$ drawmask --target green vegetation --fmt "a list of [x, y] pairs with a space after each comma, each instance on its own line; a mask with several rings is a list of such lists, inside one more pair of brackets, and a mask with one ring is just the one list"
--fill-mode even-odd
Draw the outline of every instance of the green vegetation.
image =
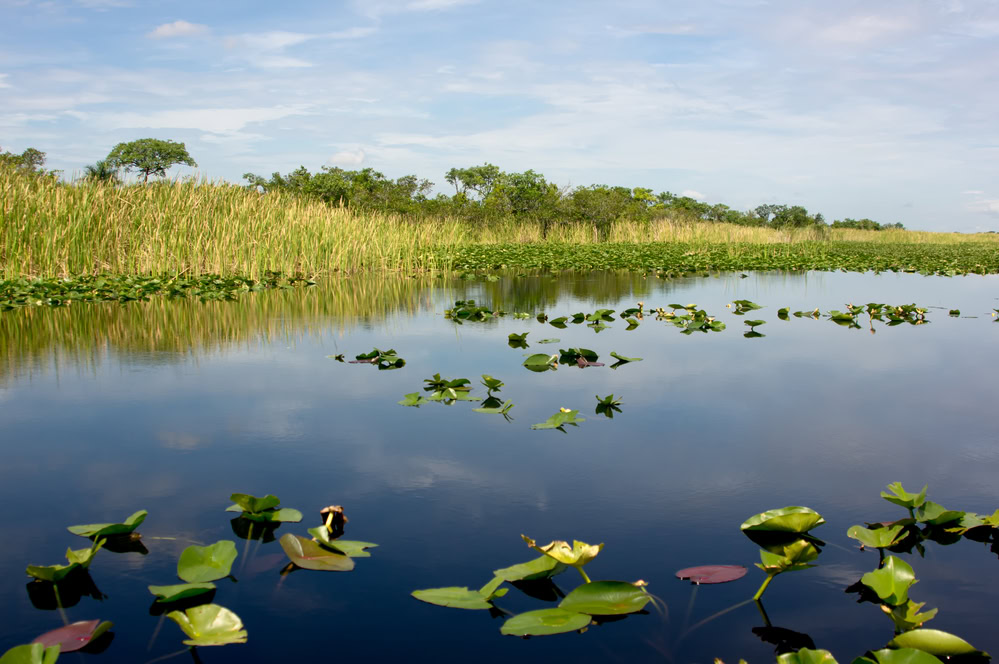
[[[111, 150], [105, 160], [97, 162], [96, 167], [99, 171], [102, 163], [106, 165], [106, 170], [116, 171], [120, 169], [128, 172], [135, 170], [143, 175], [143, 183], [147, 182], [150, 175], [164, 177], [168, 169], [175, 165], [180, 164], [196, 167], [196, 163], [188, 153], [184, 144], [172, 141], [148, 138], [118, 144]], [[108, 180], [113, 178], [105, 176], [96, 179]], [[88, 175], [93, 173], [89, 170]]]
[[[999, 273], [999, 238], [992, 234], [967, 235], [890, 230], [876, 231], [774, 222], [780, 215], [768, 214], [766, 225], [750, 225], [686, 212], [672, 203], [647, 205], [639, 216], [593, 204], [589, 212], [559, 212], [556, 222], [511, 209], [482, 217], [467, 211], [486, 209], [505, 185], [494, 184], [487, 197], [477, 195], [456, 209], [452, 200], [475, 192], [470, 183], [444, 206], [417, 213], [403, 206], [333, 205], [320, 196], [304, 195], [289, 187], [271, 187], [266, 194], [240, 186], [187, 181], [118, 186], [96, 174], [73, 184], [61, 183], [40, 168], [44, 155], [5, 155], [0, 160], [0, 278], [8, 281], [23, 277], [75, 277], [92, 275], [123, 275], [179, 282], [212, 274], [261, 282], [270, 274], [325, 276], [363, 272], [402, 272], [490, 270], [502, 267], [553, 270], [623, 269], [666, 276], [737, 270], [795, 270], [908, 271], [939, 274]], [[132, 284], [107, 281], [117, 291], [130, 292]]]

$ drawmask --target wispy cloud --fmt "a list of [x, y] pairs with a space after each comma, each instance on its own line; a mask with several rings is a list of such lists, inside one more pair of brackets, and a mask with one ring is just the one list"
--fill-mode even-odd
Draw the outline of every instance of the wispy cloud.
[[644, 35], [687, 35], [695, 33], [697, 28], [692, 24], [664, 24], [660, 25], [645, 25], [623, 26], [609, 25], [605, 26], [605, 30], [614, 37], [619, 37], [623, 38]]
[[365, 159], [365, 154], [364, 150], [359, 149], [353, 151], [349, 150], [345, 150], [334, 153], [329, 159], [328, 163], [335, 166], [356, 167], [362, 164]]
[[178, 20], [171, 23], [162, 24], [157, 27], [148, 34], [149, 37], [156, 39], [202, 36], [208, 34], [210, 30], [206, 25], [192, 23], [182, 20]]

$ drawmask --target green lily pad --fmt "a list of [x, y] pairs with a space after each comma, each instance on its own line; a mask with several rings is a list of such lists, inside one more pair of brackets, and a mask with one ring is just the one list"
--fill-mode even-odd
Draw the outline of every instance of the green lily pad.
[[404, 395], [404, 399], [397, 402], [400, 405], [412, 407], [417, 407], [431, 402], [425, 398], [418, 392], [415, 392]]
[[221, 540], [211, 545], [205, 547], [193, 545], [188, 547], [181, 553], [178, 563], [178, 576], [183, 580], [190, 583], [201, 583], [213, 581], [224, 578], [230, 574], [232, 565], [238, 554], [234, 542], [230, 540]]
[[493, 571], [495, 576], [509, 582], [518, 581], [530, 581], [550, 578], [566, 570], [569, 566], [556, 560], [548, 555], [543, 555], [533, 560]]
[[89, 548], [75, 550], [67, 549], [66, 556], [68, 563], [64, 565], [40, 566], [29, 565], [26, 569], [27, 574], [40, 580], [56, 583], [64, 579], [77, 568], [87, 569], [96, 553], [104, 545], [105, 539], [99, 539]]
[[912, 567], [903, 560], [895, 556], [888, 556], [879, 570], [864, 574], [860, 582], [875, 592], [882, 601], [891, 606], [899, 606], [905, 604], [908, 600], [907, 590], [915, 583], [915, 577]]
[[588, 615], [579, 613], [560, 608], [547, 608], [528, 612], [516, 615], [507, 620], [502, 626], [500, 632], [505, 635], [524, 636], [537, 636], [558, 634], [581, 630], [587, 627], [593, 619]]
[[132, 533], [138, 526], [142, 524], [148, 514], [146, 510], [141, 510], [134, 513], [121, 523], [105, 523], [70, 526], [66, 529], [74, 534], [89, 538], [111, 536]]
[[364, 549], [377, 547], [378, 544], [368, 542], [348, 540], [330, 539], [329, 535], [331, 531], [325, 526], [319, 526], [317, 527], [308, 529], [308, 532], [325, 547], [334, 549], [335, 551], [352, 558], [361, 557], [370, 557], [371, 553]]
[[148, 586], [149, 592], [157, 597], [156, 602], [168, 603], [177, 601], [209, 592], [217, 588], [212, 582], [203, 582], [201, 583], [190, 583], [160, 586]]
[[925, 501], [926, 493], [928, 486], [925, 485], [919, 494], [913, 494], [905, 491], [900, 482], [895, 482], [887, 486], [891, 493], [885, 492], [881, 492], [881, 497], [888, 501], [911, 510], [920, 507]]
[[445, 607], [471, 610], [492, 609], [491, 600], [505, 595], [509, 589], [498, 587], [505, 581], [497, 576], [479, 590], [471, 590], [466, 587], [448, 587], [413, 591], [410, 595], [421, 601]]
[[855, 659], [851, 664], [942, 664], [941, 660], [924, 651], [911, 648], [906, 648], [894, 649], [886, 648], [881, 650], [870, 652], [868, 656], [860, 657]]
[[59, 646], [46, 647], [40, 643], [34, 643], [30, 644], [16, 646], [5, 652], [0, 658], [0, 664], [53, 664], [57, 661], [60, 650]]
[[288, 558], [298, 566], [307, 569], [319, 571], [351, 571], [354, 567], [354, 562], [349, 556], [334, 552], [314, 541], [289, 533], [282, 536], [279, 541]]
[[190, 608], [183, 611], [173, 611], [167, 614], [167, 618], [174, 620], [189, 638], [183, 641], [184, 645], [199, 646], [217, 646], [238, 643], [245, 643], [247, 639], [247, 633], [243, 628], [242, 620], [232, 611], [224, 607], [214, 604], [207, 604]]
[[536, 342], [536, 343], [541, 344], [548, 344], [559, 343], [561, 339], [555, 338], [549, 338], [547, 339], [543, 339]]
[[965, 516], [965, 512], [945, 509], [944, 507], [932, 501], [927, 500], [915, 510], [914, 515], [917, 521], [933, 525], [941, 525], [953, 522], [958, 521]]
[[540, 353], [533, 354], [526, 358], [522, 365], [531, 371], [542, 372], [552, 369], [558, 359], [558, 356]]
[[226, 511], [257, 513], [266, 510], [276, 508], [280, 503], [280, 499], [273, 495], [269, 494], [263, 497], [256, 497], [249, 494], [238, 493], [234, 493], [229, 497], [235, 504], [229, 507]]
[[872, 548], [885, 548], [897, 543], [904, 529], [904, 525], [897, 525], [890, 527], [871, 529], [856, 525], [848, 529], [847, 536], [857, 540], [864, 546]]
[[507, 414], [514, 406], [513, 402], [507, 399], [501, 406], [495, 407], [484, 407], [474, 408], [472, 411], [489, 414]]
[[632, 583], [616, 581], [596, 581], [579, 586], [567, 595], [558, 606], [562, 609], [592, 615], [619, 615], [632, 613], [642, 610], [651, 599], [650, 595], [644, 591], [643, 587]]
[[548, 429], [557, 429], [565, 433], [564, 425], [568, 424], [574, 426], [578, 426], [578, 423], [585, 421], [585, 418], [578, 417], [578, 410], [563, 409], [548, 418], [545, 422], [532, 425], [531, 429], [537, 430]]
[[631, 357], [627, 357], [620, 355], [614, 351], [610, 351], [610, 355], [619, 361], [623, 363], [632, 362], [642, 361], [643, 358]]
[[898, 635], [886, 645], [890, 648], [913, 648], [940, 657], [948, 657], [962, 655], [982, 654], [988, 657], [988, 653], [979, 651], [966, 641], [952, 634], [938, 630], [924, 629], [915, 629]]
[[787, 507], [771, 510], [755, 515], [746, 520], [740, 527], [743, 531], [764, 531], [777, 532], [804, 533], [826, 522], [818, 513], [808, 507], [796, 506]]
[[777, 657], [778, 664], [838, 664], [829, 651], [820, 649], [814, 649], [802, 648], [797, 651], [782, 654]]

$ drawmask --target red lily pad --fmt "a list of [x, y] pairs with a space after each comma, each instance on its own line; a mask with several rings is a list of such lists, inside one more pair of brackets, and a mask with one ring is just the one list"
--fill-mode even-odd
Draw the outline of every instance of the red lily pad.
[[73, 623], [45, 633], [34, 639], [33, 643], [41, 643], [47, 648], [58, 644], [62, 653], [75, 651], [83, 648], [100, 636], [113, 626], [112, 622], [96, 620], [87, 620]]
[[580, 355], [576, 360], [577, 366], [580, 368], [605, 366], [605, 364], [598, 362], [590, 361]]
[[743, 577], [747, 572], [747, 568], [739, 565], [706, 565], [682, 569], [676, 572], [676, 576], [681, 579], [690, 579], [693, 583], [700, 584], [715, 584], [733, 581]]

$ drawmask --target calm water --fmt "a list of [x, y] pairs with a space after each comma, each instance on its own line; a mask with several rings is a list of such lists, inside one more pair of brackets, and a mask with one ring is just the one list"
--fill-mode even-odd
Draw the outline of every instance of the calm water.
[[[754, 568], [739, 582], [697, 588], [672, 576], [677, 568], [708, 563], [753, 565], [759, 549], [738, 530], [743, 519], [763, 510], [795, 504], [813, 506], [828, 522], [814, 533], [828, 542], [814, 569], [775, 578], [763, 601], [771, 623], [806, 635], [844, 662], [891, 639], [891, 621], [843, 589], [877, 566], [877, 553], [859, 552], [844, 531], [853, 524], [904, 516], [904, 510], [878, 498], [887, 483], [898, 480], [950, 508], [991, 514], [999, 506], [995, 368], [999, 279], [810, 273], [661, 281], [634, 275], [606, 274], [437, 283], [359, 281], [250, 296], [237, 303], [166, 302], [6, 312], [0, 316], [0, 497], [8, 522], [0, 560], [1, 652], [63, 623], [59, 612], [26, 592], [25, 565], [61, 563], [65, 549], [87, 544], [64, 530], [66, 525], [119, 520], [138, 509], [150, 510], [141, 532], [149, 554], [100, 552], [90, 570], [97, 590], [64, 610], [68, 620], [112, 619], [116, 634], [107, 652], [87, 661], [146, 662], [183, 650], [181, 630], [152, 611], [147, 585], [174, 583], [178, 552], [190, 544], [234, 539], [240, 552], [230, 580], [221, 580], [214, 601], [238, 612], [250, 633], [248, 644], [198, 649], [203, 662], [285, 661], [297, 657], [503, 661], [581, 658], [586, 661], [772, 661], [774, 649], [754, 632], [765, 620], [751, 602], [699, 626], [705, 619], [752, 596], [764, 575]], [[587, 632], [525, 640], [500, 635], [501, 617], [422, 604], [408, 596], [416, 588], [484, 585], [492, 570], [535, 557], [519, 538], [522, 532], [542, 542], [573, 538], [607, 546], [586, 569], [594, 579], [646, 580], [668, 609], [593, 626]], [[381, 544], [350, 573], [297, 572], [279, 576], [286, 561], [278, 543], [247, 542], [235, 536], [224, 508], [235, 491], [278, 496], [307, 515], [303, 524], [283, 524], [276, 535], [317, 525], [319, 507], [342, 503], [349, 518], [345, 537]], [[910, 595], [941, 611], [927, 626], [954, 632], [984, 650], [999, 651], [993, 608], [999, 596], [999, 561], [986, 545], [965, 540], [947, 547], [928, 542], [925, 557], [906, 556], [920, 581]], [[693, 301], [728, 324], [724, 332], [684, 336], [672, 325], [648, 317], [632, 332], [617, 320], [598, 335], [582, 324], [563, 329], [510, 317], [458, 326], [441, 315], [456, 300], [470, 298], [516, 312], [556, 315]], [[513, 421], [473, 412], [471, 403], [405, 408], [395, 403], [434, 373], [473, 380], [487, 373], [506, 382], [499, 396], [514, 401]], [[826, 320], [777, 319], [776, 310], [843, 309], [846, 302], [931, 306], [928, 325], [845, 329]], [[531, 373], [521, 366], [525, 353], [589, 347], [610, 363], [609, 351], [645, 358], [631, 365]], [[360, 353], [394, 347], [408, 364], [397, 372], [335, 362], [327, 355]], [[746, 339], [744, 321], [724, 305], [739, 297], [762, 303], [763, 338]], [[563, 407], [579, 409], [587, 422], [565, 434], [529, 429]], [[497, 605], [512, 613], [555, 605], [513, 589]], [[594, 414], [595, 394], [621, 396], [624, 410], [611, 420]], [[519, 350], [506, 345], [510, 332], [529, 332], [528, 342], [557, 337], [562, 343]], [[554, 581], [566, 593], [580, 582], [571, 570]], [[166, 661], [191, 661], [186, 651]]]

